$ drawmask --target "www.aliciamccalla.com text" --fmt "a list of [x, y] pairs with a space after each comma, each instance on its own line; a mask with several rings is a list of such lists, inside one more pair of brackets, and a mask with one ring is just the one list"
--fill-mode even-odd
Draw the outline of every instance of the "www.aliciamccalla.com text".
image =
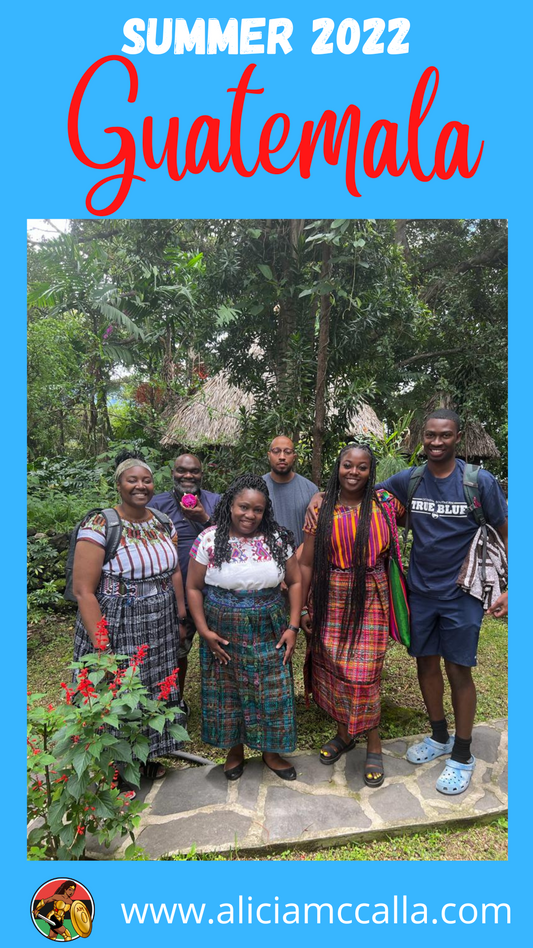
[[312, 902], [306, 903], [280, 902], [278, 895], [271, 901], [260, 902], [251, 896], [240, 895], [236, 900], [211, 905], [207, 903], [120, 903], [126, 925], [163, 924], [203, 925], [207, 924], [230, 925], [314, 925], [355, 924], [362, 925], [405, 924], [422, 925], [426, 924], [469, 925], [477, 922], [483, 924], [511, 924], [511, 909], [508, 903], [485, 902], [478, 904], [470, 902], [457, 903], [447, 902], [436, 908], [432, 908], [425, 903], [412, 901], [406, 896], [395, 895], [387, 902], [367, 903], [342, 902], [338, 904]]

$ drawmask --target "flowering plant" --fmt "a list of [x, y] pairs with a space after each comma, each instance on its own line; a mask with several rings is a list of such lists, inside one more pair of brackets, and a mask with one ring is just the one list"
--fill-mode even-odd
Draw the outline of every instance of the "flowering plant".
[[187, 732], [176, 720], [177, 708], [166, 706], [166, 701], [177, 688], [177, 668], [159, 684], [160, 691], [157, 699], [151, 699], [140, 678], [139, 668], [145, 659], [149, 646], [142, 645], [132, 657], [110, 654], [105, 651], [108, 642], [106, 621], [102, 619], [97, 635], [98, 649], [70, 666], [77, 671], [77, 679], [71, 686], [62, 682], [63, 699], [57, 706], [40, 704], [44, 695], [28, 693], [28, 818], [37, 824], [29, 831], [28, 842], [29, 853], [45, 853], [44, 858], [69, 860], [82, 858], [85, 850], [87, 833], [91, 833], [107, 846], [118, 835], [130, 835], [132, 842], [125, 855], [135, 850], [135, 832], [146, 804], [127, 798], [117, 787], [117, 763], [121, 764], [124, 779], [135, 786], [139, 786], [140, 764], [146, 762], [149, 751], [148, 729], [162, 733], [164, 727], [178, 741], [188, 740]]

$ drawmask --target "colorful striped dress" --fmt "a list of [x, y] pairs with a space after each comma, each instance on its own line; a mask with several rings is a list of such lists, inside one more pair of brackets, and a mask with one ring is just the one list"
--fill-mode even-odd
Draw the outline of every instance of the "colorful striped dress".
[[[380, 698], [380, 680], [389, 634], [389, 610], [388, 587], [385, 560], [391, 541], [389, 525], [380, 507], [374, 501], [368, 544], [365, 610], [356, 642], [343, 643], [341, 637], [342, 621], [346, 599], [350, 592], [353, 580], [353, 553], [360, 510], [337, 504], [334, 510], [330, 552], [329, 593], [327, 610], [318, 641], [314, 641], [305, 668], [306, 689], [320, 707], [336, 721], [345, 724], [351, 736], [373, 729], [379, 725], [381, 709]], [[399, 502], [385, 491], [377, 491], [380, 501], [386, 504], [392, 521], [404, 511]], [[316, 531], [316, 522], [307, 517], [304, 531], [314, 535]]]

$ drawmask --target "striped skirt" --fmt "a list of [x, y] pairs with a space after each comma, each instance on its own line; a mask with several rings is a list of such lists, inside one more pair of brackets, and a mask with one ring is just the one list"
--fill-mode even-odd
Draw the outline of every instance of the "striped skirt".
[[353, 580], [353, 572], [332, 570], [330, 574], [328, 610], [321, 633], [321, 644], [314, 644], [306, 662], [306, 686], [317, 705], [338, 722], [346, 724], [349, 734], [353, 736], [379, 726], [381, 712], [380, 693], [381, 674], [389, 637], [389, 609], [387, 576], [385, 571], [377, 570], [368, 573], [365, 609], [358, 640], [351, 652], [341, 641], [341, 629], [345, 601]]
[[[116, 654], [134, 655], [141, 644], [148, 644], [149, 648], [145, 661], [139, 667], [141, 680], [152, 698], [156, 698], [160, 690], [158, 684], [179, 666], [178, 656], [179, 636], [176, 601], [171, 581], [166, 577], [156, 577], [149, 582], [155, 586], [156, 594], [139, 598], [129, 595], [117, 595], [104, 592], [105, 576], [96, 594], [102, 613], [107, 618], [110, 644]], [[161, 735], [151, 728], [147, 735], [150, 741], [149, 757], [165, 756], [174, 752], [182, 746], [169, 734], [166, 725]], [[74, 650], [74, 661], [95, 650], [94, 649], [78, 612], [75, 629]], [[177, 690], [167, 702], [167, 706], [176, 706], [176, 723], [184, 724], [183, 716], [177, 707], [179, 696]]]
[[219, 664], [204, 639], [200, 639], [202, 706], [202, 741], [226, 749], [242, 742], [252, 749], [281, 753], [293, 751], [296, 746], [296, 728], [292, 668], [290, 663], [283, 665], [284, 648], [276, 650], [276, 646], [287, 625], [286, 607], [279, 588], [253, 592], [230, 591], [208, 585], [204, 607], [208, 627], [230, 643], [224, 649], [232, 659], [227, 665]]

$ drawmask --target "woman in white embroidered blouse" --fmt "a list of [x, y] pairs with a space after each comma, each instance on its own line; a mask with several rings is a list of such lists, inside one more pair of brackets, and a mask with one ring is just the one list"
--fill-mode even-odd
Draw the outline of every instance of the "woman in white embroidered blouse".
[[[202, 740], [215, 746], [229, 748], [224, 770], [227, 779], [236, 780], [242, 775], [244, 764], [244, 745], [263, 751], [263, 762], [284, 780], [296, 779], [294, 767], [279, 754], [295, 750], [296, 730], [291, 660], [294, 649], [301, 611], [300, 570], [294, 553], [292, 534], [274, 521], [271, 502], [265, 482], [260, 476], [248, 474], [236, 479], [220, 500], [214, 514], [215, 525], [204, 531], [193, 544], [187, 582], [187, 602], [201, 638], [200, 649], [202, 681]], [[287, 609], [280, 587], [282, 580], [287, 584], [291, 618], [287, 624]]]

